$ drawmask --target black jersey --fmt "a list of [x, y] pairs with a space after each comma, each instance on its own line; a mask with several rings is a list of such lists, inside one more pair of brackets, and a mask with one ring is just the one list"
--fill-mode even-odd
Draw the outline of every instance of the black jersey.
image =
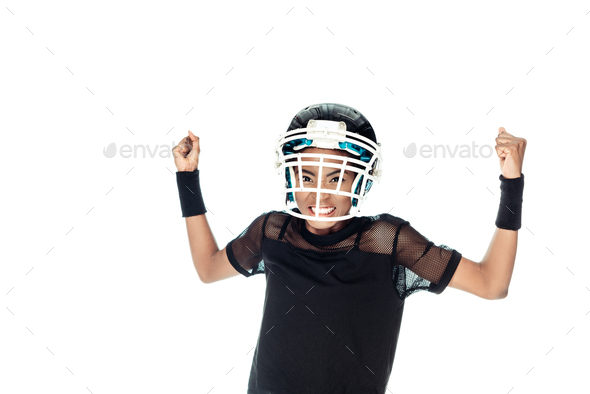
[[386, 214], [370, 217], [354, 217], [346, 227], [335, 233], [323, 236], [311, 233], [305, 225], [305, 220], [294, 217], [285, 212], [272, 211], [257, 217], [245, 231], [226, 245], [229, 262], [246, 277], [262, 273], [267, 277], [263, 316], [248, 383], [248, 394], [331, 394], [384, 394], [392, 369], [402, 316], [405, 297], [424, 289], [439, 294], [446, 288], [460, 261], [462, 254], [444, 245], [436, 246], [401, 218]]

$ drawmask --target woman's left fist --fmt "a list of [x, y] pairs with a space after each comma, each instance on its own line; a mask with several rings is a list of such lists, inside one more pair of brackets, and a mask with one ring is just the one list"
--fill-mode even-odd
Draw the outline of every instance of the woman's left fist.
[[527, 143], [526, 139], [517, 137], [507, 133], [504, 127], [500, 127], [498, 136], [495, 140], [497, 145], [495, 147], [497, 153], [500, 160], [500, 166], [502, 174], [505, 178], [517, 178], [521, 176], [524, 156]]

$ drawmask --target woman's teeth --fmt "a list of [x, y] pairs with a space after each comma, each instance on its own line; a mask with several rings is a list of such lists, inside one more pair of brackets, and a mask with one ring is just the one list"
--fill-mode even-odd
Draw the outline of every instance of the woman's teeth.
[[[321, 208], [317, 211], [319, 211], [319, 214], [326, 215], [331, 213], [337, 208], [333, 207], [330, 207], [332, 208]], [[312, 206], [311, 209], [314, 214], [316, 213], [316, 208]]]

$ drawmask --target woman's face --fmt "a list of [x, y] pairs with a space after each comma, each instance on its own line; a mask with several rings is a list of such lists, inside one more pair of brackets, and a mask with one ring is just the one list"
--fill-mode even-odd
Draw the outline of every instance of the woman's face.
[[[319, 182], [323, 183], [322, 188], [336, 190], [340, 177], [340, 169], [335, 167], [331, 168], [324, 164], [322, 172], [322, 179], [318, 179], [319, 171], [319, 166], [312, 163], [319, 163], [319, 158], [304, 157], [301, 161], [307, 161], [311, 164], [302, 166], [302, 175], [303, 187], [316, 188]], [[334, 217], [347, 215], [351, 207], [351, 197], [329, 193], [319, 193], [319, 217]], [[307, 227], [310, 232], [320, 235], [326, 235], [338, 231], [346, 226], [352, 219], [341, 221], [318, 221], [311, 219], [306, 219]], [[316, 216], [317, 192], [295, 192], [296, 204], [303, 215]], [[335, 149], [305, 148], [300, 153], [312, 153], [343, 156], [348, 157], [346, 152]], [[350, 192], [356, 173], [352, 171], [345, 171], [340, 186], [341, 191]], [[300, 187], [300, 176], [298, 166], [294, 166], [295, 187]], [[332, 159], [324, 159], [324, 163], [342, 164], [344, 160]]]

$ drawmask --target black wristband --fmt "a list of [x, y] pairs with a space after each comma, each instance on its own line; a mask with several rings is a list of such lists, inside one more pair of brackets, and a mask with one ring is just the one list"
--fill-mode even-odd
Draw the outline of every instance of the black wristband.
[[181, 172], [181, 171], [176, 172], [176, 176], [182, 213], [182, 217], [194, 216], [206, 213], [207, 211], [204, 204], [199, 182], [199, 171], [198, 169], [194, 171]]
[[521, 228], [522, 202], [523, 202], [524, 174], [521, 173], [521, 176], [517, 178], [508, 179], [500, 175], [501, 185], [500, 184], [501, 192], [500, 203], [495, 225], [499, 228], [516, 231]]

